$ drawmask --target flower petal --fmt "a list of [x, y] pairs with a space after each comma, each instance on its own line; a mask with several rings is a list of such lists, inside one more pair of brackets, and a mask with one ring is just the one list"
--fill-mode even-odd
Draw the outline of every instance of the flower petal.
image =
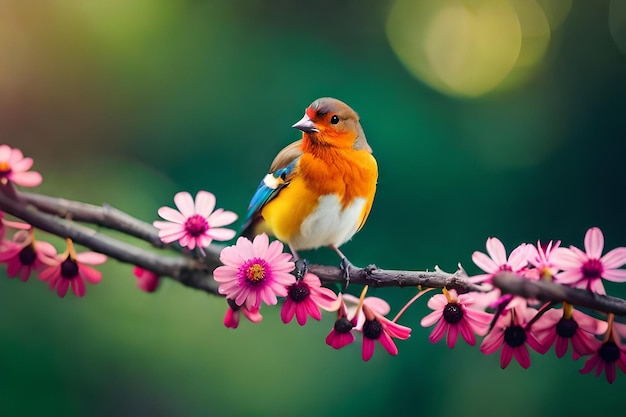
[[175, 205], [185, 218], [188, 218], [195, 214], [194, 209], [195, 208], [193, 199], [190, 193], [185, 191], [181, 191], [176, 194], [174, 198]]
[[596, 227], [591, 227], [586, 233], [584, 241], [584, 244], [587, 255], [591, 258], [600, 259], [604, 245], [604, 238], [602, 233], [600, 229]]
[[201, 190], [196, 194], [195, 203], [195, 213], [207, 218], [215, 208], [216, 200], [215, 195], [207, 191]]

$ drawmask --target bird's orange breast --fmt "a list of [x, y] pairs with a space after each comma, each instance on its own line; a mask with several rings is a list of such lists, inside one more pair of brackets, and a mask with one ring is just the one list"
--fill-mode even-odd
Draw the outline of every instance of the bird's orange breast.
[[[268, 228], [278, 239], [288, 242], [299, 241], [304, 249], [308, 241], [320, 243], [312, 236], [303, 236], [301, 228], [302, 224], [318, 209], [320, 197], [332, 195], [337, 197], [337, 215], [340, 222], [350, 222], [355, 224], [336, 224], [332, 227], [342, 227], [350, 231], [346, 240], [363, 225], [370, 211], [375, 193], [377, 177], [377, 164], [372, 155], [365, 150], [322, 148], [313, 153], [305, 153], [301, 156], [290, 184], [281, 190], [279, 195], [266, 204], [262, 211], [262, 215]], [[359, 199], [363, 205], [359, 215], [342, 217], [341, 212], [348, 209], [355, 199]], [[344, 242], [323, 242], [312, 246], [339, 244]], [[315, 230], [305, 232], [314, 234]]]

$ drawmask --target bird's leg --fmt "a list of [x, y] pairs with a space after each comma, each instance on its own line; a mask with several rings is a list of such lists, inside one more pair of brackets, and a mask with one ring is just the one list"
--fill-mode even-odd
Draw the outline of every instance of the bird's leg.
[[292, 254], [293, 260], [295, 264], [295, 274], [297, 280], [301, 280], [307, 272], [307, 265], [308, 263], [306, 259], [300, 258], [297, 252], [291, 244], [288, 245]]
[[352, 264], [342, 252], [334, 245], [329, 245], [329, 248], [337, 253], [341, 259], [340, 268], [342, 270], [344, 281], [345, 281], [344, 290], [348, 287], [350, 280], [350, 269], [352, 266]]

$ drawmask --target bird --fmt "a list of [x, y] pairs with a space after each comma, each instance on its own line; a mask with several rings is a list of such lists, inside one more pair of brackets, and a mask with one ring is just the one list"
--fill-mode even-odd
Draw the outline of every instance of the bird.
[[[250, 202], [242, 228], [242, 235], [248, 237], [266, 233], [287, 244], [295, 261], [301, 260], [298, 251], [328, 247], [338, 254], [345, 274], [350, 263], [339, 247], [353, 237], [364, 225], [372, 208], [378, 177], [378, 166], [360, 123], [358, 114], [344, 102], [329, 96], [314, 100], [305, 110], [304, 117], [291, 127], [302, 131], [302, 137], [282, 149], [273, 160], [268, 173], [264, 176]], [[306, 272], [306, 260], [303, 269], [298, 274]]]

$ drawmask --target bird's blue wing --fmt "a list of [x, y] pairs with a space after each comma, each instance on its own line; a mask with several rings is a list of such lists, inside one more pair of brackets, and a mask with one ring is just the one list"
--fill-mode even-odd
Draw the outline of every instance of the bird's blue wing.
[[294, 159], [286, 166], [269, 173], [262, 179], [258, 187], [249, 204], [247, 215], [242, 228], [244, 235], [249, 235], [250, 229], [258, 218], [263, 207], [280, 192], [280, 190], [289, 184], [289, 181], [299, 159], [299, 156]]

